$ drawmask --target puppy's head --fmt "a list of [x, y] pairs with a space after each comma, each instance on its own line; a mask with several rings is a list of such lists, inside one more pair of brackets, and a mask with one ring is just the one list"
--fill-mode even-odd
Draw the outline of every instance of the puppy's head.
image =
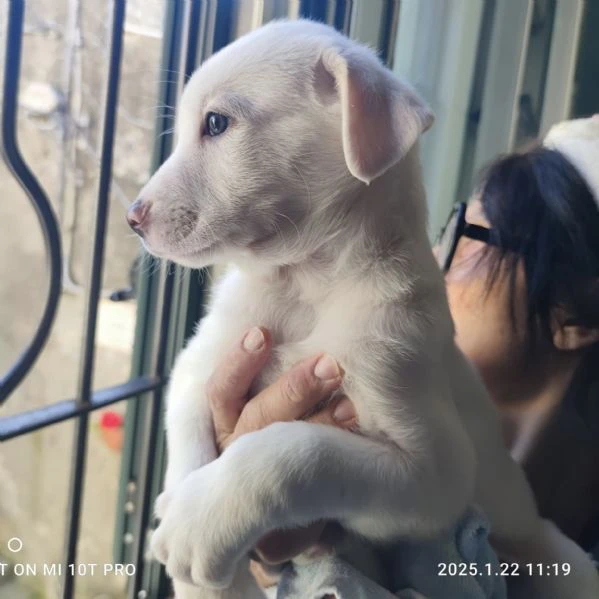
[[179, 106], [176, 126], [177, 144], [172, 155], [153, 176], [129, 211], [128, 222], [142, 237], [149, 252], [195, 268], [220, 261], [259, 258], [279, 265], [297, 262], [326, 242], [346, 203], [364, 186], [397, 163], [433, 121], [432, 114], [411, 88], [394, 77], [380, 62], [372, 51], [346, 38], [328, 26], [307, 21], [277, 21], [241, 38], [206, 61], [187, 83]]

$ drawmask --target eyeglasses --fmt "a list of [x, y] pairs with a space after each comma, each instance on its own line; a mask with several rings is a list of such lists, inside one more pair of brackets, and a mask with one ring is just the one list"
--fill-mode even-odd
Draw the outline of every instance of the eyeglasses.
[[437, 258], [445, 273], [449, 270], [455, 254], [459, 240], [462, 236], [483, 242], [487, 244], [496, 245], [491, 238], [491, 229], [478, 225], [467, 223], [465, 219], [467, 204], [464, 202], [460, 202], [455, 207], [447, 222], [446, 226], [442, 229], [435, 244], [437, 251]]

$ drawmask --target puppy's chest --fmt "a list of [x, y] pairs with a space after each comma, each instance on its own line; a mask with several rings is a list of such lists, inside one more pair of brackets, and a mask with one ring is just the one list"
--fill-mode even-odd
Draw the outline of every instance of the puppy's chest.
[[364, 347], [367, 340], [372, 339], [382, 301], [376, 296], [373, 286], [359, 281], [328, 281], [320, 294], [315, 286], [311, 286], [308, 295], [298, 288], [285, 285], [266, 285], [262, 281], [234, 271], [220, 285], [212, 308], [220, 329], [226, 336], [226, 342], [218, 344], [224, 351], [250, 327], [260, 325], [268, 328], [273, 338], [272, 358], [256, 379], [251, 391], [255, 393], [273, 383], [279, 376], [304, 359], [324, 352], [336, 359], [346, 373], [341, 391], [351, 398], [358, 414], [361, 429], [372, 430], [379, 404], [375, 401], [379, 395], [372, 381], [381, 355], [374, 356]]
[[255, 289], [249, 288], [237, 296], [244, 299], [236, 307], [236, 314], [244, 322], [243, 327], [260, 324], [268, 328], [273, 338], [274, 348], [271, 359], [255, 382], [254, 391], [258, 391], [272, 383], [284, 372], [302, 360], [320, 353], [327, 353], [333, 356], [346, 371], [348, 381], [351, 377], [352, 356], [356, 352], [359, 338], [363, 338], [368, 328], [368, 315], [372, 313], [372, 308], [366, 298], [354, 289], [331, 285], [331, 290], [321, 298], [307, 299], [286, 289], [267, 289], [258, 294]]
[[272, 334], [274, 349], [270, 360], [255, 383], [256, 390], [260, 390], [273, 382], [282, 374], [301, 361], [317, 354], [324, 353], [331, 354], [346, 370], [353, 350], [355, 335], [359, 332], [337, 314], [335, 319], [324, 313], [321, 306], [310, 306], [299, 302], [294, 305], [287, 305], [285, 312], [279, 319], [269, 319], [267, 314], [261, 322], [265, 322]]

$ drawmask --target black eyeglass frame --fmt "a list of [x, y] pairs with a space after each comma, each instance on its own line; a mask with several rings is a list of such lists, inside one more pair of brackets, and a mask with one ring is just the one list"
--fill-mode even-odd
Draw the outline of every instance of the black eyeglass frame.
[[446, 273], [451, 266], [459, 241], [462, 236], [488, 244], [492, 245], [496, 245], [491, 236], [492, 230], [483, 226], [469, 223], [465, 220], [467, 205], [465, 202], [460, 202], [455, 207], [448, 220], [446, 225], [440, 233], [439, 238], [442, 239], [446, 229], [455, 217], [457, 220], [453, 239], [443, 265], [443, 272]]

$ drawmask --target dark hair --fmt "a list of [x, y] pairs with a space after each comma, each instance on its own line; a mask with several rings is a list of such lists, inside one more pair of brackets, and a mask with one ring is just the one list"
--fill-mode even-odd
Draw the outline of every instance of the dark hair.
[[[489, 271], [488, 290], [505, 267], [510, 278], [512, 309], [512, 321], [514, 325], [514, 287], [519, 258], [523, 260], [527, 291], [528, 329], [532, 340], [539, 329], [551, 338], [551, 310], [558, 305], [568, 310], [576, 322], [591, 328], [599, 328], [599, 206], [587, 184], [574, 166], [560, 152], [540, 146], [524, 152], [507, 155], [497, 160], [484, 172], [479, 192], [484, 212], [491, 225], [493, 246], [488, 246], [486, 256], [492, 263]], [[499, 251], [490, 251], [494, 245]]]

